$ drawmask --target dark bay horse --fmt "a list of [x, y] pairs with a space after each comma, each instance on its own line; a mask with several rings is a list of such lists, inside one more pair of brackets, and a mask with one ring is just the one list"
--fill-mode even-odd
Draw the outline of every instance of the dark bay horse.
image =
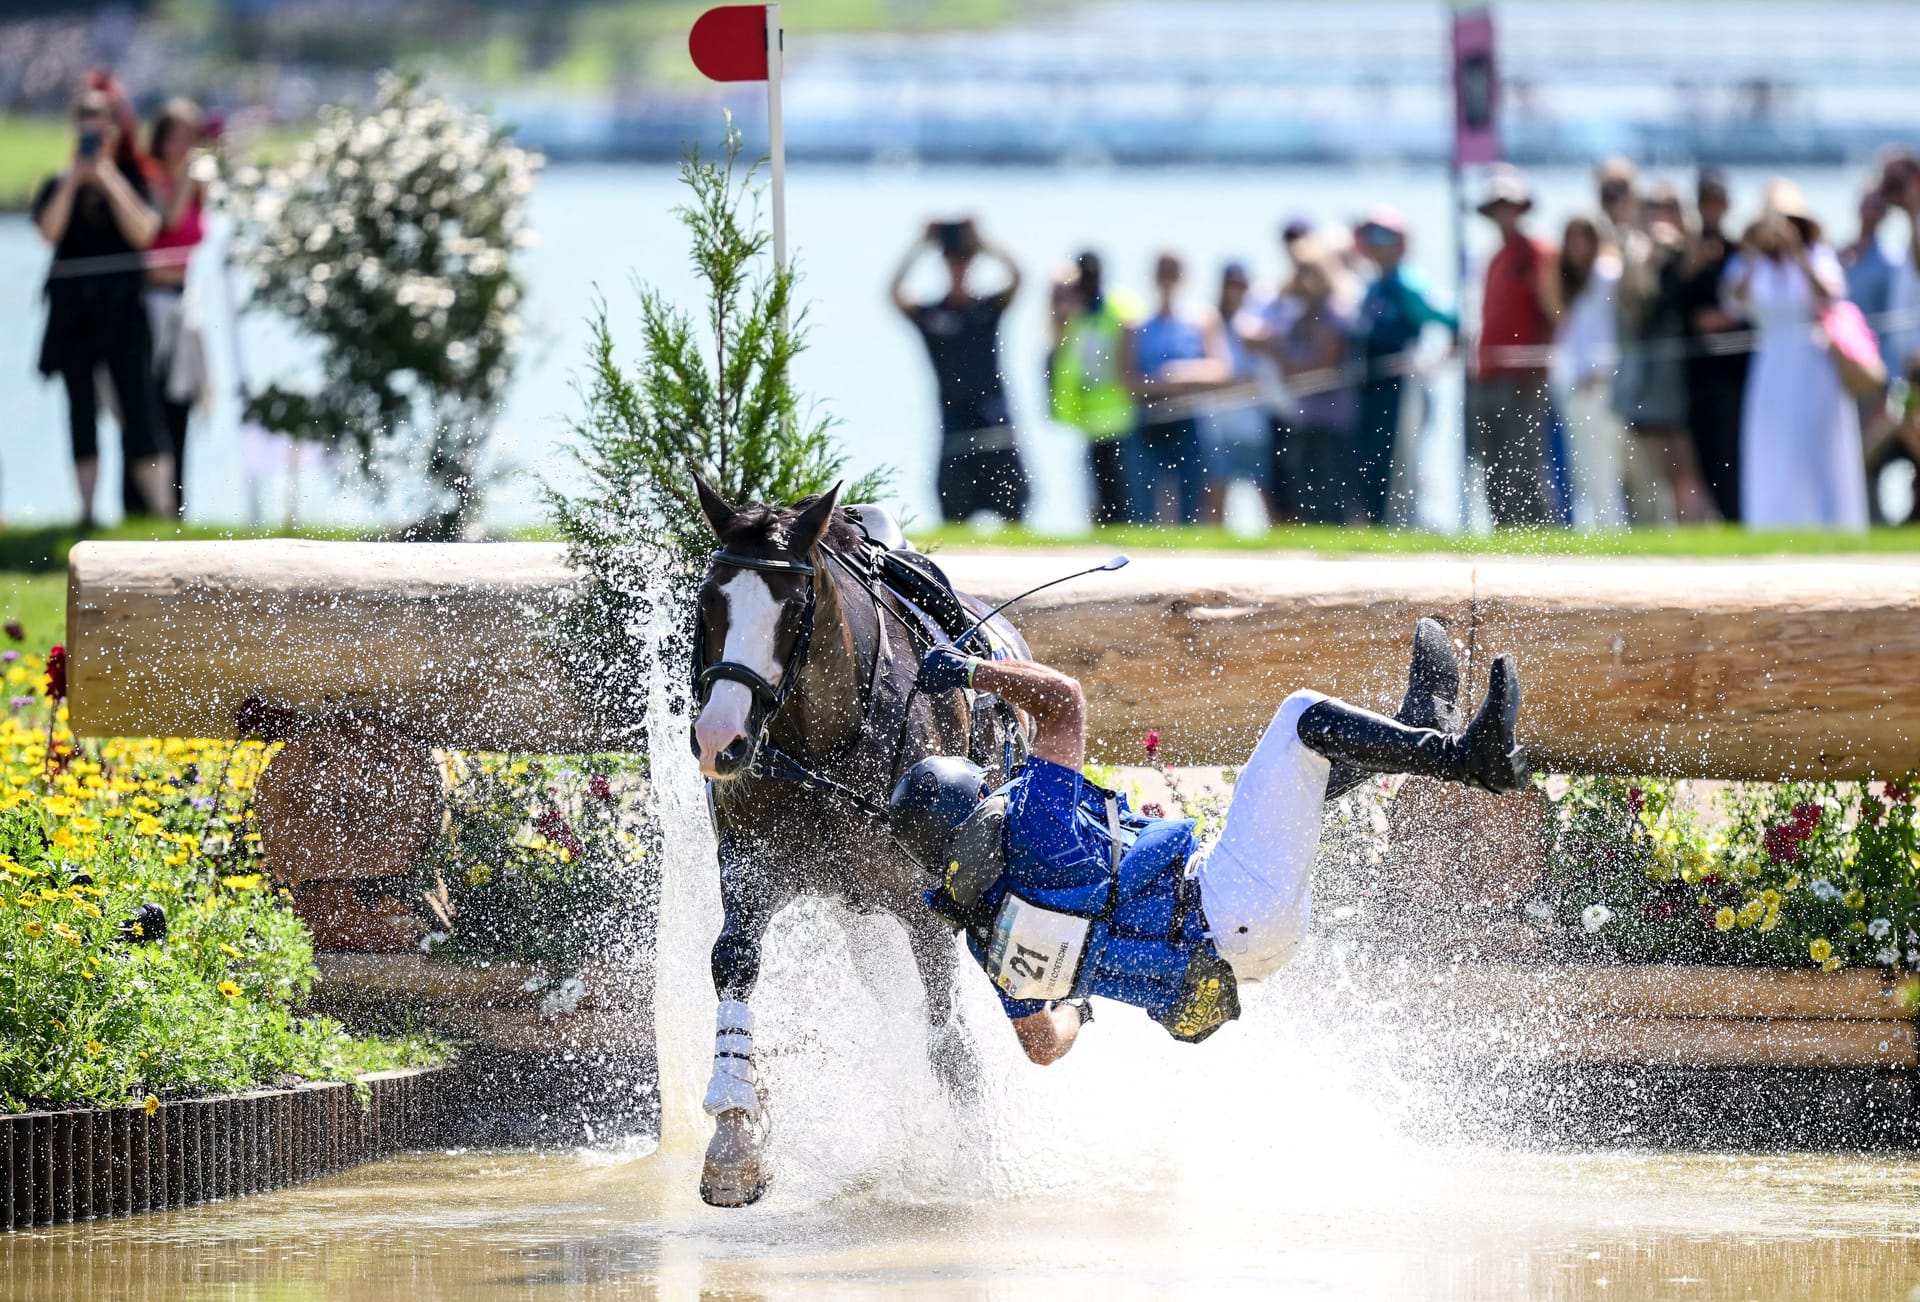
[[[708, 785], [717, 838], [724, 923], [711, 955], [719, 1007], [714, 1064], [704, 1108], [717, 1120], [701, 1181], [701, 1197], [715, 1206], [753, 1203], [764, 1191], [762, 1092], [753, 1064], [753, 1026], [748, 1001], [759, 973], [762, 938], [775, 914], [800, 895], [834, 897], [858, 912], [887, 912], [903, 923], [925, 990], [934, 1068], [950, 1089], [970, 1086], [975, 1068], [969, 1047], [951, 1021], [955, 948], [951, 930], [924, 903], [929, 877], [893, 843], [875, 809], [882, 807], [899, 772], [929, 754], [972, 754], [998, 783], [1022, 739], [1012, 716], [965, 691], [919, 694], [912, 687], [922, 653], [936, 638], [921, 614], [875, 572], [880, 550], [851, 512], [837, 508], [839, 489], [788, 507], [728, 504], [705, 481], [698, 483], [703, 514], [719, 543], [698, 596], [692, 745]], [[1011, 626], [996, 620], [995, 639], [1014, 655], [1029, 654]], [[976, 615], [987, 607], [962, 596]]]

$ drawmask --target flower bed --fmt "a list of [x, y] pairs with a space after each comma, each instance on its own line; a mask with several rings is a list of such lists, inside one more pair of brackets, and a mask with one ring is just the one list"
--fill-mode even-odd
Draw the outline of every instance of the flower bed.
[[12, 648], [0, 652], [0, 672], [10, 696], [0, 727], [0, 1111], [47, 1103], [112, 1105], [136, 1099], [245, 1089], [291, 1079], [349, 1079], [356, 1072], [432, 1060], [438, 1051], [425, 1043], [356, 1042], [330, 1020], [295, 1013], [315, 977], [309, 933], [269, 886], [250, 827], [252, 791], [271, 749], [260, 744], [184, 740], [75, 742], [65, 726], [63, 657], [44, 658]]
[[1892, 971], [1920, 969], [1920, 841], [1910, 776], [1898, 782], [1710, 785], [1592, 778], [1548, 785], [1545, 864], [1523, 914], [1544, 934], [1551, 956], [1571, 961], [1677, 962], [1833, 970], [1867, 965]]

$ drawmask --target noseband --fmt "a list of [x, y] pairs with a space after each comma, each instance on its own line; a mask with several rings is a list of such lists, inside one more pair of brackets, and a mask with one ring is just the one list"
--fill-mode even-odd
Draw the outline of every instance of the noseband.
[[712, 564], [761, 572], [804, 576], [809, 582], [796, 639], [782, 667], [777, 686], [744, 662], [725, 660], [704, 664], [706, 630], [703, 616], [696, 614], [693, 660], [693, 688], [696, 713], [707, 704], [715, 684], [725, 680], [745, 686], [751, 695], [746, 732], [756, 751], [764, 744], [766, 731], [772, 719], [790, 695], [809, 648], [817, 603], [817, 582], [815, 566], [805, 562], [752, 557], [722, 550], [711, 554]]

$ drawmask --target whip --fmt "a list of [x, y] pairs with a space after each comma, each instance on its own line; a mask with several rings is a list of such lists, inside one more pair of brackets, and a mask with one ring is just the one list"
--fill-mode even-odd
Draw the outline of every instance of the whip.
[[954, 640], [955, 648], [962, 648], [987, 622], [1010, 606], [1050, 587], [1098, 572], [1114, 571], [1124, 567], [1129, 563], [1129, 558], [1121, 553], [1104, 562], [1085, 569], [1050, 580], [1004, 601], [979, 618], [967, 631]]

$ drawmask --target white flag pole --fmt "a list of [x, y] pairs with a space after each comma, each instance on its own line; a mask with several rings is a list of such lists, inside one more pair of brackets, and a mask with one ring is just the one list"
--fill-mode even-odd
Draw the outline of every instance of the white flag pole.
[[773, 249], [777, 269], [786, 270], [787, 252], [785, 221], [785, 165], [782, 108], [783, 37], [778, 2], [765, 5], [768, 74], [767, 89], [772, 197]]

